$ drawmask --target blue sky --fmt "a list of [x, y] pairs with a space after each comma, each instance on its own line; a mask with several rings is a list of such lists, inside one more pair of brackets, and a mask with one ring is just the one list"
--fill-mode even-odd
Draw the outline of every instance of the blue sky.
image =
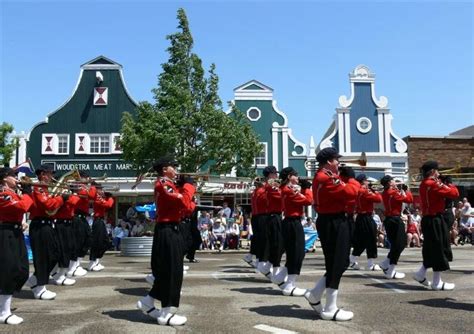
[[126, 84], [136, 101], [152, 100], [151, 89], [156, 85], [162, 62], [166, 62], [168, 42], [165, 36], [176, 31], [176, 10], [181, 7], [186, 11], [195, 43], [194, 50], [202, 59], [206, 68], [215, 62], [220, 80], [220, 96], [223, 102], [232, 100], [234, 88], [254, 78], [273, 88], [279, 108], [286, 113], [296, 138], [306, 144], [313, 135], [318, 144], [331, 122], [341, 95], [350, 96], [348, 73], [360, 64], [366, 64], [376, 75], [376, 96], [387, 96], [393, 116], [395, 133], [403, 137], [409, 135], [445, 135], [474, 123], [473, 92], [473, 25], [474, 9], [472, 1], [404, 1], [398, 2], [376, 1], [184, 1], [39, 1], [1, 1], [1, 44], [0, 120], [13, 124], [17, 132], [30, 131], [33, 125], [41, 121], [70, 97], [79, 75], [80, 65], [100, 55], [104, 55], [123, 65]]

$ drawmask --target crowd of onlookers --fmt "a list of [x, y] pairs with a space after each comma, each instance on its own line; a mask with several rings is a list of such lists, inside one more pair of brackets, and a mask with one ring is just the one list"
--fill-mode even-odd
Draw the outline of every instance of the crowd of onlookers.
[[[217, 211], [201, 211], [198, 217], [197, 226], [200, 232], [202, 241], [200, 249], [221, 251], [225, 249], [239, 249], [244, 241], [250, 242], [252, 234], [249, 214], [244, 213], [239, 206], [232, 211], [225, 201], [223, 207]], [[125, 237], [132, 237], [153, 236], [155, 224], [154, 220], [145, 214], [138, 213], [131, 207], [123, 219], [119, 219], [115, 227], [110, 223], [106, 225], [111, 242], [115, 250], [120, 250], [121, 239]], [[465, 197], [453, 209], [455, 221], [450, 231], [451, 243], [455, 245], [469, 243], [474, 244], [474, 209]], [[421, 247], [423, 242], [423, 235], [421, 229], [422, 216], [418, 207], [407, 208], [403, 210], [401, 217], [406, 226], [407, 240], [407, 247]], [[386, 233], [383, 224], [384, 217], [382, 209], [374, 209], [373, 221], [377, 226], [377, 246], [389, 248], [390, 244], [386, 237]], [[304, 217], [302, 222], [304, 229], [316, 230], [314, 219]]]

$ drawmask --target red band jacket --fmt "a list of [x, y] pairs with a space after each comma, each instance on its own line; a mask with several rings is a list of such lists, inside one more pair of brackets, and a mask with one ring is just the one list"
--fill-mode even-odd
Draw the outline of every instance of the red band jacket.
[[23, 215], [27, 212], [33, 204], [32, 198], [27, 194], [20, 196], [12, 190], [13, 189], [0, 187], [0, 222], [16, 222], [20, 223], [23, 219]]
[[299, 189], [290, 185], [285, 185], [281, 187], [284, 217], [302, 217], [304, 214], [304, 207], [312, 204], [313, 198], [312, 194], [311, 189]]
[[448, 185], [444, 184], [437, 179], [431, 178], [425, 178], [421, 183], [419, 189], [420, 198], [421, 202], [421, 208], [424, 215], [436, 215], [444, 212], [445, 206], [445, 198], [456, 199], [459, 195], [459, 191], [455, 185]]
[[354, 182], [346, 183], [341, 180], [339, 176], [334, 174], [330, 171], [325, 169], [319, 169], [313, 180], [312, 189], [313, 193], [314, 207], [316, 211], [321, 214], [333, 214], [346, 212], [348, 202], [355, 199], [358, 190], [356, 187]]
[[192, 199], [196, 190], [194, 186], [188, 183], [184, 184], [182, 188], [178, 188], [172, 180], [166, 177], [159, 177], [155, 184], [154, 194], [157, 211], [156, 219], [157, 223], [179, 223], [183, 216], [183, 212], [186, 208], [187, 203]]

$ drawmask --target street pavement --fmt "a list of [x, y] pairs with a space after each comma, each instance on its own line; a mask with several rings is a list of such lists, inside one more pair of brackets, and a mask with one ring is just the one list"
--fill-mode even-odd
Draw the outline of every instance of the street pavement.
[[[355, 315], [353, 320], [348, 322], [324, 321], [313, 311], [303, 297], [286, 297], [262, 275], [257, 273], [242, 260], [244, 252], [198, 253], [199, 263], [185, 263], [191, 267], [184, 279], [180, 310], [188, 319], [187, 325], [179, 327], [159, 326], [156, 321], [135, 308], [137, 300], [148, 293], [149, 286], [144, 279], [146, 274], [150, 272], [149, 259], [144, 257], [123, 257], [118, 254], [106, 254], [103, 261], [106, 270], [79, 278], [76, 285], [71, 287], [49, 287], [59, 295], [52, 301], [34, 300], [31, 291], [26, 287], [13, 298], [12, 308], [16, 309], [15, 313], [24, 318], [25, 322], [18, 326], [0, 325], [0, 332], [19, 333], [172, 333], [176, 332], [209, 333], [316, 333], [320, 332], [383, 333], [448, 333], [473, 332], [474, 316], [474, 246], [466, 245], [453, 248], [454, 258], [450, 271], [442, 276], [444, 280], [457, 284], [454, 292], [428, 290], [417, 283], [410, 276], [421, 264], [421, 249], [413, 248], [404, 250], [397, 270], [407, 273], [407, 278], [398, 281], [386, 280], [380, 272], [373, 272], [348, 270], [343, 276], [339, 292], [338, 306], [353, 311]], [[319, 246], [315, 253], [307, 253], [302, 273], [298, 280], [300, 288], [313, 288], [314, 282], [324, 274], [324, 260]], [[379, 249], [379, 259], [385, 257], [387, 249]], [[361, 265], [367, 264], [363, 256]]]

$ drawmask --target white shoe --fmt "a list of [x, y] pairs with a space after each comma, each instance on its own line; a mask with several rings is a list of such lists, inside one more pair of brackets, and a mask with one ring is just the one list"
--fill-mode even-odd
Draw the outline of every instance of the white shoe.
[[96, 272], [101, 271], [105, 268], [102, 264], [98, 263], [97, 264], [93, 266], [88, 270], [91, 271], [92, 271]]
[[0, 318], [0, 323], [2, 323], [10, 325], [17, 325], [22, 323], [24, 319], [13, 314], [8, 315], [8, 316]]
[[342, 310], [344, 309], [338, 309], [332, 312], [327, 312], [323, 310], [321, 313], [321, 318], [325, 320], [343, 321], [347, 321], [352, 319], [353, 317], [353, 312]]
[[34, 295], [35, 299], [46, 300], [51, 300], [55, 299], [56, 295], [57, 294], [53, 292], [48, 290], [45, 288], [43, 288], [43, 289], [37, 292], [34, 291]]
[[384, 276], [388, 279], [403, 279], [405, 276], [405, 274], [400, 272], [394, 271], [393, 272], [391, 275], [387, 272], [384, 273]]
[[153, 306], [145, 304], [143, 300], [139, 300], [136, 305], [136, 307], [142, 311], [145, 314], [153, 318], [157, 319], [160, 315], [160, 310], [157, 309]]
[[68, 278], [64, 276], [62, 276], [55, 280], [54, 279], [54, 284], [56, 285], [71, 286], [75, 284], [76, 282], [76, 280]]
[[293, 285], [290, 285], [282, 289], [282, 291], [283, 295], [288, 296], [304, 296], [307, 291], [308, 290], [304, 289], [298, 288]]
[[367, 267], [367, 270], [370, 271], [382, 271], [382, 268], [377, 264], [375, 264], [369, 267]]
[[417, 274], [413, 275], [413, 279], [422, 285], [427, 287], [431, 287], [431, 282], [427, 280], [427, 278], [425, 277], [420, 279], [420, 278], [415, 275]]
[[272, 273], [270, 269], [269, 271], [265, 273], [260, 271], [260, 270], [257, 269], [258, 272], [264, 276], [269, 280], [271, 281], [272, 277]]
[[67, 277], [82, 277], [86, 275], [87, 273], [87, 271], [83, 268], [81, 266], [77, 266], [73, 271], [69, 271], [67, 274]]
[[183, 265], [183, 271], [188, 271], [190, 267], [186, 265]]
[[253, 266], [252, 264], [253, 260], [252, 262], [252, 256], [251, 254], [247, 254], [243, 259], [243, 261], [245, 261], [248, 265]]
[[435, 287], [436, 286], [432, 286], [432, 289], [436, 291], [440, 291], [444, 290], [445, 291], [449, 291], [454, 290], [455, 286], [455, 284], [454, 283], [440, 282], [440, 284]]
[[187, 319], [185, 316], [181, 316], [176, 314], [168, 313], [165, 315], [160, 315], [157, 319], [159, 325], [178, 326], [184, 325], [186, 323]]
[[155, 280], [155, 276], [154, 278], [153, 274], [148, 274], [145, 278], [146, 282], [151, 285], [153, 286]]
[[354, 262], [350, 264], [349, 268], [353, 269], [354, 270], [360, 270], [360, 266], [359, 266], [358, 262]]
[[307, 291], [304, 295], [305, 298], [313, 309], [314, 310], [319, 314], [323, 311], [323, 307], [322, 306], [321, 301], [315, 301], [315, 299], [310, 290], [307, 290]]

